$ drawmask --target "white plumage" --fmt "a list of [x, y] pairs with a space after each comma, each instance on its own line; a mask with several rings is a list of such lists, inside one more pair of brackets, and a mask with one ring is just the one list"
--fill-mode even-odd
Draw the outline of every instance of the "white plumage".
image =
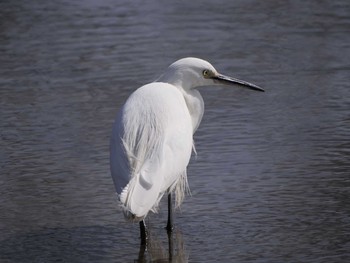
[[155, 210], [160, 199], [167, 190], [174, 187], [179, 180], [186, 185], [186, 167], [190, 159], [192, 143], [192, 128], [191, 117], [187, 109], [185, 100], [180, 91], [172, 85], [163, 83], [151, 83], [140, 88], [132, 94], [123, 107], [114, 127], [112, 140], [111, 155], [112, 173], [118, 194], [120, 194], [120, 201], [125, 207], [124, 211], [133, 213], [137, 218], [143, 218], [151, 210]]
[[204, 110], [203, 100], [199, 92], [193, 88], [218, 84], [236, 84], [246, 86], [252, 89], [263, 91], [259, 87], [246, 82], [224, 76], [218, 73], [211, 64], [206, 61], [195, 58], [184, 58], [173, 63], [157, 81], [143, 86], [131, 94], [117, 115], [113, 128], [110, 146], [110, 158], [111, 172], [115, 187], [126, 218], [137, 221], [143, 220], [149, 211], [156, 211], [160, 200], [166, 191], [175, 192], [177, 205], [181, 205], [187, 186], [186, 168], [189, 162], [193, 145], [193, 135], [200, 123]]

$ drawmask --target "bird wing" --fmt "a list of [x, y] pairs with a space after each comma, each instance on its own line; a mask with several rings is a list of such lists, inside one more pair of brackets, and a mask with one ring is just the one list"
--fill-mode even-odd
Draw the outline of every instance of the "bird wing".
[[164, 83], [151, 83], [140, 88], [131, 95], [123, 107], [116, 120], [113, 130], [111, 142], [111, 166], [112, 176], [121, 202], [125, 209], [127, 217], [131, 214], [141, 218], [147, 215], [149, 210], [155, 210], [159, 201], [166, 190], [173, 187], [182, 177], [186, 170], [191, 154], [193, 129], [190, 115], [182, 93], [174, 86]]

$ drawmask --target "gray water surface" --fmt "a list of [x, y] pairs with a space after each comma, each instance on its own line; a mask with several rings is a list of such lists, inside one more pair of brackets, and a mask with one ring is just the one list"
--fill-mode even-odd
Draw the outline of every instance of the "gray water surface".
[[[177, 262], [350, 262], [350, 12], [350, 2], [345, 0], [333, 1], [151, 1], [73, 1], [18, 0], [0, 2], [0, 234], [0, 262], [161, 262], [168, 262], [170, 257]], [[164, 227], [166, 223], [166, 205], [164, 201], [158, 214], [150, 214], [147, 221], [151, 234], [147, 251], [139, 250], [139, 225], [126, 223], [118, 208], [112, 180], [109, 173], [109, 138], [115, 114], [130, 93], [141, 85], [152, 81], [172, 62], [186, 56], [200, 57], [211, 62], [220, 72], [258, 84], [266, 89], [265, 94], [237, 88], [211, 87], [200, 89], [206, 103], [206, 112], [195, 137], [198, 155], [193, 157], [188, 168], [188, 176], [192, 194], [175, 214], [176, 230], [169, 242]]]

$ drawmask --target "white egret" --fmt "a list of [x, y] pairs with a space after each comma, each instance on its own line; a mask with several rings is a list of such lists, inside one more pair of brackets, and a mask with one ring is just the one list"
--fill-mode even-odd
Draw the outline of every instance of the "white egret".
[[265, 91], [259, 87], [244, 81], [219, 74], [209, 62], [196, 58], [183, 58], [171, 64], [159, 78], [154, 82], [141, 87], [131, 94], [117, 115], [113, 128], [110, 144], [110, 160], [111, 172], [117, 194], [126, 218], [135, 222], [140, 222], [141, 238], [145, 243], [146, 232], [143, 220], [150, 211], [156, 212], [160, 200], [164, 194], [168, 192], [168, 220], [167, 229], [170, 233], [172, 227], [171, 193], [175, 192], [177, 207], [183, 200], [186, 189], [188, 188], [186, 170], [193, 148], [193, 136], [201, 121], [204, 111], [204, 102], [197, 88], [202, 86], [225, 85], [238, 85], [259, 91]]

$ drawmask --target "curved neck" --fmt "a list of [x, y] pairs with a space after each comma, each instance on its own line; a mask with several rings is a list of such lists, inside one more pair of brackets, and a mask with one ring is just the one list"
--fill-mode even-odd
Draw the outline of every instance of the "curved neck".
[[204, 103], [203, 99], [198, 90], [194, 89], [188, 91], [186, 90], [181, 89], [182, 92], [188, 109], [192, 120], [193, 130], [193, 134], [194, 134], [198, 127], [202, 119], [204, 112]]
[[162, 75], [158, 78], [157, 82], [163, 82], [168, 83], [176, 87], [181, 91], [183, 95], [188, 109], [192, 120], [193, 130], [193, 134], [197, 129], [203, 116], [204, 110], [204, 103], [203, 99], [198, 90], [193, 87], [199, 86], [197, 82], [199, 78], [195, 77], [195, 73], [188, 71], [178, 70], [176, 71], [167, 71]]

